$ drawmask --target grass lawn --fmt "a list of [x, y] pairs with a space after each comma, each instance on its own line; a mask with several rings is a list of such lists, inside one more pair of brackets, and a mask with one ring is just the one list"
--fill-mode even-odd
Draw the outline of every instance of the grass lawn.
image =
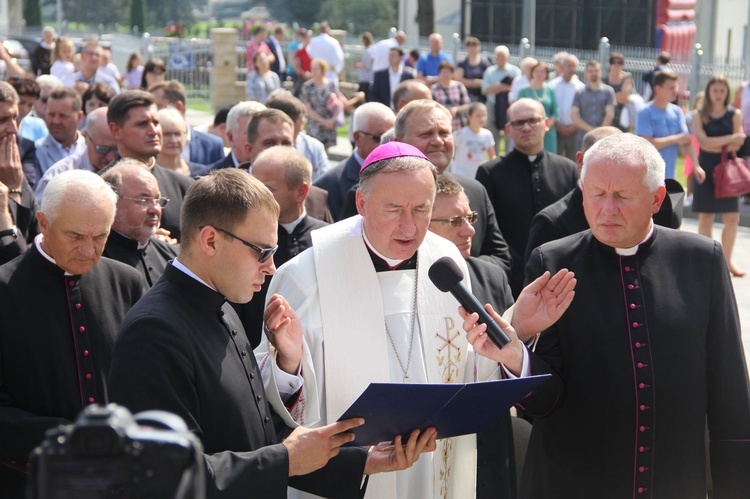
[[188, 100], [187, 107], [192, 110], [204, 112], [208, 113], [213, 114], [213, 111], [211, 103], [209, 100], [199, 100]]

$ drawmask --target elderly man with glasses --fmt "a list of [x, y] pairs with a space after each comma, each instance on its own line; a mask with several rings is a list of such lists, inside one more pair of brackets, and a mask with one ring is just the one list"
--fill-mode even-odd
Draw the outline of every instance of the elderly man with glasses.
[[177, 256], [177, 247], [154, 236], [161, 223], [162, 208], [169, 202], [169, 198], [162, 196], [156, 179], [145, 164], [131, 158], [122, 160], [102, 174], [102, 178], [111, 186], [118, 196], [116, 215], [104, 251], [104, 256], [126, 263], [139, 271], [148, 287], [153, 286], [163, 273], [169, 261]]
[[476, 178], [486, 189], [495, 211], [500, 229], [509, 246], [512, 259], [510, 282], [514, 296], [518, 296], [522, 288], [524, 276], [526, 246], [532, 220], [535, 214], [564, 196], [577, 185], [578, 174], [574, 161], [544, 150], [544, 135], [549, 129], [549, 120], [541, 103], [536, 100], [521, 98], [508, 108], [508, 122], [505, 126], [505, 132], [515, 141], [515, 149], [503, 158], [492, 160], [479, 167]]
[[116, 142], [110, 131], [107, 119], [107, 107], [97, 109], [88, 114], [85, 128], [82, 133], [86, 142], [86, 149], [62, 159], [51, 166], [45, 173], [36, 185], [34, 194], [39, 204], [47, 185], [51, 179], [65, 171], [78, 169], [96, 172], [101, 170], [114, 160], [117, 154]]

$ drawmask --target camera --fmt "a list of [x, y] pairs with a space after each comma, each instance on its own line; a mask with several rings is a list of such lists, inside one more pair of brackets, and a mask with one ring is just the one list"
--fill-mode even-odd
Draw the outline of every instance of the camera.
[[44, 442], [32, 452], [27, 495], [31, 499], [133, 499], [164, 498], [187, 499], [203, 499], [205, 495], [205, 475], [201, 442], [188, 429], [181, 417], [162, 411], [147, 411], [134, 416], [125, 408], [112, 403], [104, 407], [95, 404], [86, 407], [73, 424], [61, 426], [47, 431]]

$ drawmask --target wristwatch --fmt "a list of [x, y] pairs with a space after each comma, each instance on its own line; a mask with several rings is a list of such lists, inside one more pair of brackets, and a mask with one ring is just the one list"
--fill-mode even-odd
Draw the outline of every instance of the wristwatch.
[[18, 238], [18, 231], [17, 227], [13, 226], [13, 227], [4, 230], [0, 230], [0, 238], [8, 236], [12, 236], [13, 240]]

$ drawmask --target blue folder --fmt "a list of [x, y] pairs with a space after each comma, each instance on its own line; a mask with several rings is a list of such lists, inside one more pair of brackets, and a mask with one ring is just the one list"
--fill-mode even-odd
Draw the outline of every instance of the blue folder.
[[509, 379], [463, 384], [426, 384], [372, 383], [345, 412], [339, 420], [360, 417], [365, 418], [365, 424], [352, 430], [356, 437], [349, 445], [363, 446], [390, 443], [396, 435], [401, 435], [404, 443], [413, 429], [423, 430], [433, 426], [437, 429], [438, 438], [446, 438], [480, 432], [498, 419], [500, 415], [538, 386], [549, 379], [549, 374], [524, 378]]

